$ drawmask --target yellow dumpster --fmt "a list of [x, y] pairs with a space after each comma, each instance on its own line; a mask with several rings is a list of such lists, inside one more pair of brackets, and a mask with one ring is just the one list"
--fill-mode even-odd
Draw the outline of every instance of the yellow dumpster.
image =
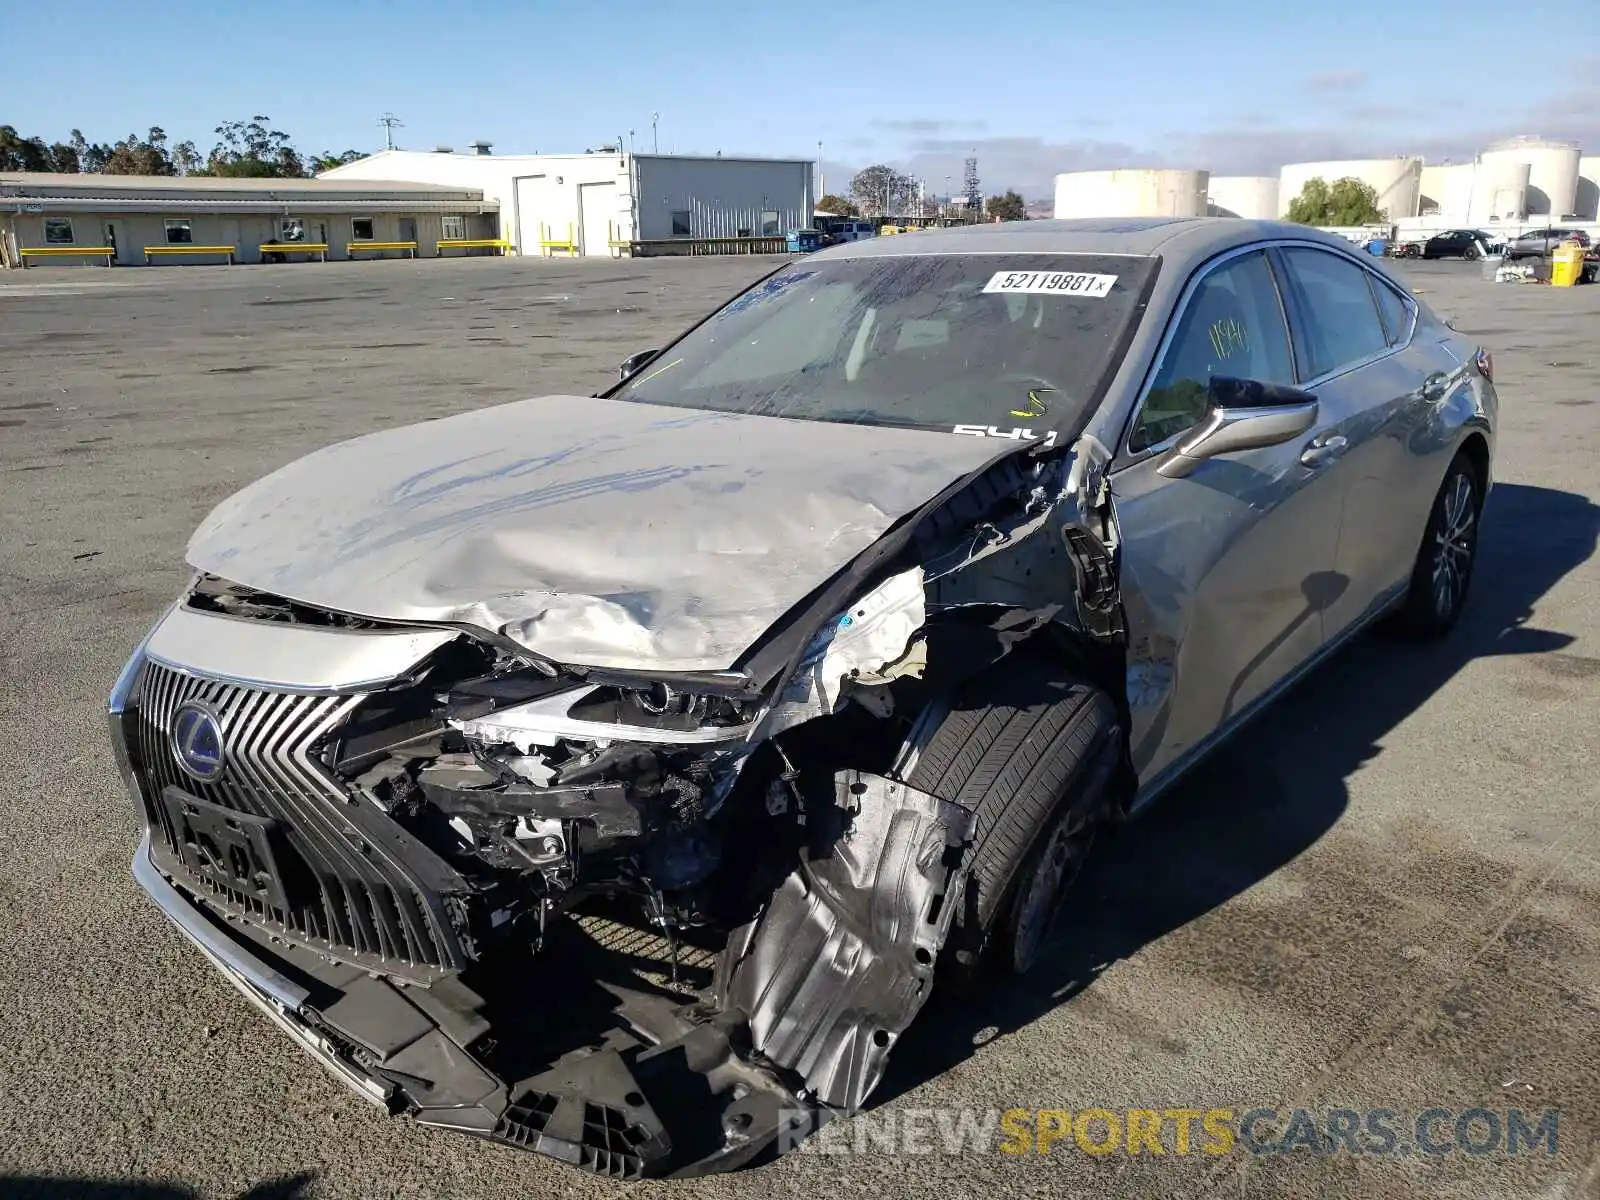
[[1553, 286], [1571, 287], [1578, 283], [1583, 269], [1583, 248], [1573, 241], [1559, 246], [1552, 253], [1551, 282]]

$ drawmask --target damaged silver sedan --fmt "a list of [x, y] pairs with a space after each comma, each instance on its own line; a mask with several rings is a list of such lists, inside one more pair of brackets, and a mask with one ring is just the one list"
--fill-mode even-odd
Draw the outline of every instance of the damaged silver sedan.
[[1024, 971], [1050, 952], [1057, 903], [1105, 823], [1127, 819], [1332, 649], [1381, 617], [1427, 636], [1447, 632], [1465, 600], [1490, 471], [1496, 404], [1489, 356], [1434, 316], [1381, 266], [1314, 230], [1233, 220], [1019, 223], [849, 244], [783, 266], [662, 349], [637, 353], [602, 395], [537, 398], [356, 438], [291, 463], [218, 506], [188, 546], [194, 579], [131, 658], [109, 701], [114, 747], [147, 831], [133, 867], [141, 886], [243, 993], [357, 1092], [399, 1114], [543, 1152], [617, 1178], [723, 1169], [747, 1163], [866, 1101], [931, 989]]

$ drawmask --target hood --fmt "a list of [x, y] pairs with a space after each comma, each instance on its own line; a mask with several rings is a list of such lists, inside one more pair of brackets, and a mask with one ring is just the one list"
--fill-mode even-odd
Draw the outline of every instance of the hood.
[[907, 514], [997, 453], [987, 439], [945, 433], [686, 410], [596, 398], [553, 395], [358, 437], [299, 459], [230, 497], [209, 515], [191, 539], [186, 558], [197, 570], [307, 604], [382, 620], [463, 623], [494, 630], [559, 663], [664, 671], [726, 669], [784, 613]]

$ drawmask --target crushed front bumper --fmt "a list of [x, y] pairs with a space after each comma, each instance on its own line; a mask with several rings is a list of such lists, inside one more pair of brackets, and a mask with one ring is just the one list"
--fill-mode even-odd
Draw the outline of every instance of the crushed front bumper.
[[320, 978], [280, 960], [235, 923], [218, 920], [164, 872], [147, 833], [133, 860], [133, 877], [159, 908], [239, 991], [354, 1093], [393, 1114], [534, 1150], [584, 1169], [621, 1179], [734, 1169], [770, 1149], [784, 1150], [813, 1131], [822, 1114], [785, 1086], [776, 1073], [745, 1061], [732, 1043], [739, 1031], [728, 1022], [692, 1020], [679, 1003], [643, 992], [615, 996], [617, 1028], [608, 1045], [588, 1045], [564, 1055], [528, 1078], [509, 1083], [486, 1064], [484, 1051], [495, 1046], [485, 1023], [464, 1016], [458, 984], [447, 1016], [427, 989], [399, 985], [368, 973], [319, 964]]
[[832, 803], [812, 815], [812, 849], [751, 922], [735, 930], [716, 972], [715, 1008], [589, 962], [567, 965], [538, 956], [528, 973], [487, 1001], [455, 974], [424, 984], [337, 962], [208, 906], [184, 886], [184, 867], [147, 831], [133, 862], [134, 878], [165, 914], [242, 993], [359, 1096], [396, 1114], [536, 1151], [591, 1171], [622, 1179], [728, 1170], [791, 1148], [831, 1117], [856, 1110], [881, 1077], [890, 1048], [925, 1002], [965, 877], [973, 813], [884, 777], [841, 771]]

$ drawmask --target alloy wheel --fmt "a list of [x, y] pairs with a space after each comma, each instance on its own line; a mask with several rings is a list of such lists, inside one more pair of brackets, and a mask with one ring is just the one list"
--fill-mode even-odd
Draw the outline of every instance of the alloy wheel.
[[1441, 619], [1449, 619], [1463, 600], [1470, 574], [1475, 544], [1477, 509], [1474, 483], [1468, 473], [1457, 474], [1449, 490], [1441, 496], [1440, 518], [1435, 536], [1432, 577], [1435, 612]]
[[1063, 892], [1076, 877], [1095, 839], [1093, 823], [1081, 814], [1066, 812], [1057, 820], [1018, 890], [1011, 940], [1012, 970], [1020, 976], [1034, 966], [1054, 924]]

